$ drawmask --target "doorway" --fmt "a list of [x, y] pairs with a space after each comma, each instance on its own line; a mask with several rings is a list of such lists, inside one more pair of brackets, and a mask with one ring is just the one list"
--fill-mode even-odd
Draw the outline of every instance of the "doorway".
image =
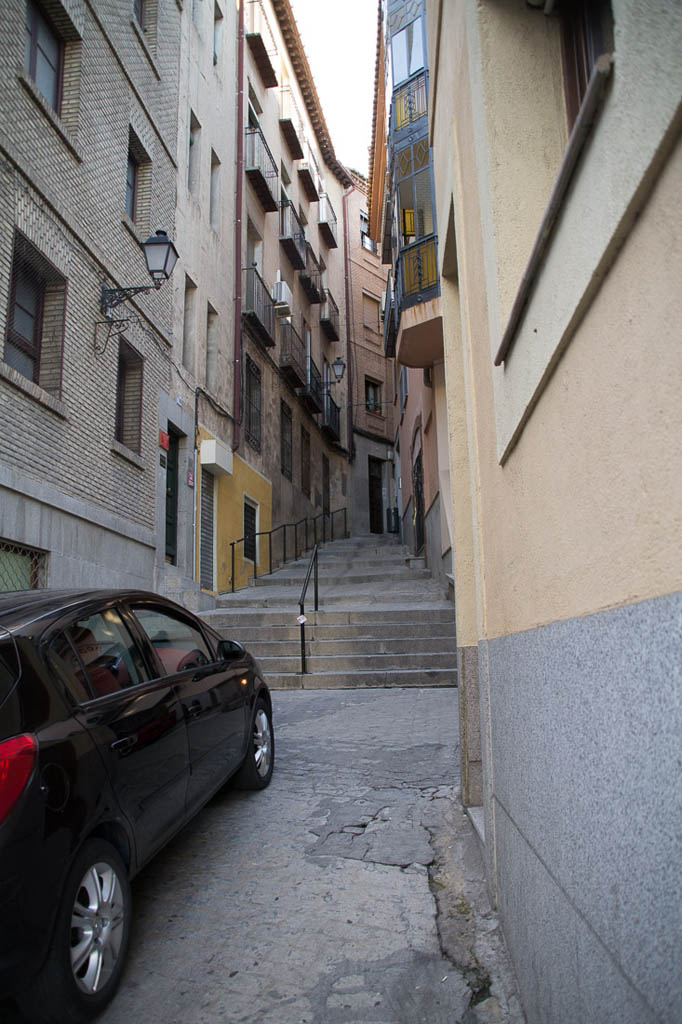
[[382, 484], [383, 464], [381, 460], [368, 455], [369, 506], [369, 523], [370, 533], [379, 534], [383, 533], [383, 503]]
[[178, 495], [179, 439], [179, 435], [169, 430], [169, 446], [166, 458], [166, 495], [165, 518], [166, 522], [165, 533], [165, 561], [173, 565], [177, 564]]
[[415, 461], [413, 469], [413, 490], [414, 512], [415, 546], [415, 553], [418, 554], [421, 550], [424, 544], [424, 513], [423, 480], [422, 451], [420, 451]]

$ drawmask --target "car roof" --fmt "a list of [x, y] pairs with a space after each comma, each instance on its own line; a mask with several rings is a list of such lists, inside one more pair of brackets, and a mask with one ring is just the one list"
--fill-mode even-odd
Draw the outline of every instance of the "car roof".
[[158, 594], [147, 591], [125, 589], [55, 590], [36, 590], [15, 591], [0, 594], [0, 627], [11, 632], [21, 630], [39, 622], [46, 627], [52, 619], [60, 618], [62, 614], [77, 610], [80, 605], [103, 604], [109, 601], [151, 599], [175, 607], [179, 607]]

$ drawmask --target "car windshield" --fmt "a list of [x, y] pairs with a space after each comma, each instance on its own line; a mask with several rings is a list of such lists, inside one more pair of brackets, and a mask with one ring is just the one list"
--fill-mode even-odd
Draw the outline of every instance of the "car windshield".
[[21, 672], [19, 659], [15, 641], [4, 627], [0, 627], [0, 705], [5, 699], [20, 677]]

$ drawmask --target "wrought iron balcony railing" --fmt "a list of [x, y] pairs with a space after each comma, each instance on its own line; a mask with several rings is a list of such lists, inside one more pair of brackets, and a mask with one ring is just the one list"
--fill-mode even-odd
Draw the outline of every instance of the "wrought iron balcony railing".
[[306, 242], [304, 228], [296, 212], [292, 202], [289, 200], [281, 204], [280, 213], [280, 241], [294, 269], [299, 270], [304, 269], [306, 262]]
[[310, 243], [306, 241], [306, 264], [299, 274], [299, 280], [311, 304], [317, 304], [321, 302], [322, 298], [321, 273], [319, 264]]
[[299, 111], [290, 86], [285, 86], [280, 91], [280, 125], [293, 159], [299, 160], [304, 158], [303, 142], [305, 137], [304, 132], [304, 123]]
[[246, 8], [246, 28], [245, 37], [253, 56], [264, 84], [268, 88], [276, 87], [278, 83], [276, 72], [277, 58], [278, 54], [276, 42], [264, 9], [263, 0], [248, 0]]
[[319, 212], [318, 223], [320, 231], [330, 249], [338, 247], [337, 234], [337, 219], [327, 193], [321, 193], [319, 201]]
[[253, 267], [244, 269], [244, 290], [242, 310], [242, 317], [253, 335], [266, 347], [272, 347], [275, 343], [275, 321], [274, 304], [267, 286], [256, 269]]
[[397, 298], [393, 289], [393, 280], [391, 272], [389, 271], [386, 284], [386, 291], [384, 307], [384, 353], [387, 358], [394, 358], [398, 325], [398, 305]]
[[291, 322], [283, 321], [282, 325], [279, 362], [281, 373], [293, 388], [300, 388], [305, 386], [307, 381], [305, 344]]
[[420, 240], [401, 250], [399, 254], [399, 304], [400, 308], [433, 298], [440, 292], [437, 264], [437, 236], [434, 234]]
[[327, 289], [324, 294], [324, 298], [320, 310], [320, 325], [329, 339], [333, 341], [339, 340], [339, 314], [338, 307], [331, 292]]
[[274, 212], [279, 208], [278, 192], [278, 171], [276, 162], [268, 146], [260, 127], [246, 127], [245, 173], [253, 186], [266, 212]]
[[310, 355], [307, 360], [307, 367], [306, 382], [305, 386], [298, 396], [306, 407], [313, 415], [323, 411], [323, 393], [322, 378], [318, 367]]
[[324, 406], [322, 427], [335, 441], [340, 441], [340, 408], [332, 398], [330, 393], [324, 394]]

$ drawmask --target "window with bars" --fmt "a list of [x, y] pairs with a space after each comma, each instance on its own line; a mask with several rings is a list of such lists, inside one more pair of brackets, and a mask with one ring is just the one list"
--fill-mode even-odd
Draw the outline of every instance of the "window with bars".
[[122, 338], [119, 344], [118, 373], [116, 405], [116, 440], [135, 453], [141, 454], [141, 438], [143, 383], [143, 358]]
[[288, 480], [292, 480], [292, 468], [293, 464], [292, 453], [292, 415], [291, 410], [285, 402], [281, 400], [280, 411], [281, 464], [281, 472]]
[[25, 70], [45, 99], [58, 115], [60, 113], [63, 69], [64, 47], [63, 41], [52, 23], [47, 19], [39, 6], [32, 0], [27, 0], [26, 7], [25, 46]]
[[262, 401], [261, 370], [247, 355], [246, 360], [245, 398], [245, 429], [247, 442], [259, 452], [261, 449], [261, 438], [262, 434], [261, 417]]
[[47, 584], [47, 556], [46, 552], [35, 549], [5, 540], [0, 540], [0, 592], [8, 592], [22, 590], [44, 588]]
[[24, 236], [15, 231], [8, 309], [7, 328], [4, 349], [4, 361], [25, 377], [56, 397], [61, 394], [62, 356], [64, 332], [66, 280]]
[[306, 497], [310, 498], [311, 494], [310, 446], [310, 434], [301, 424], [301, 488], [302, 492]]
[[257, 506], [245, 498], [243, 510], [244, 550], [244, 558], [255, 563], [257, 556]]

